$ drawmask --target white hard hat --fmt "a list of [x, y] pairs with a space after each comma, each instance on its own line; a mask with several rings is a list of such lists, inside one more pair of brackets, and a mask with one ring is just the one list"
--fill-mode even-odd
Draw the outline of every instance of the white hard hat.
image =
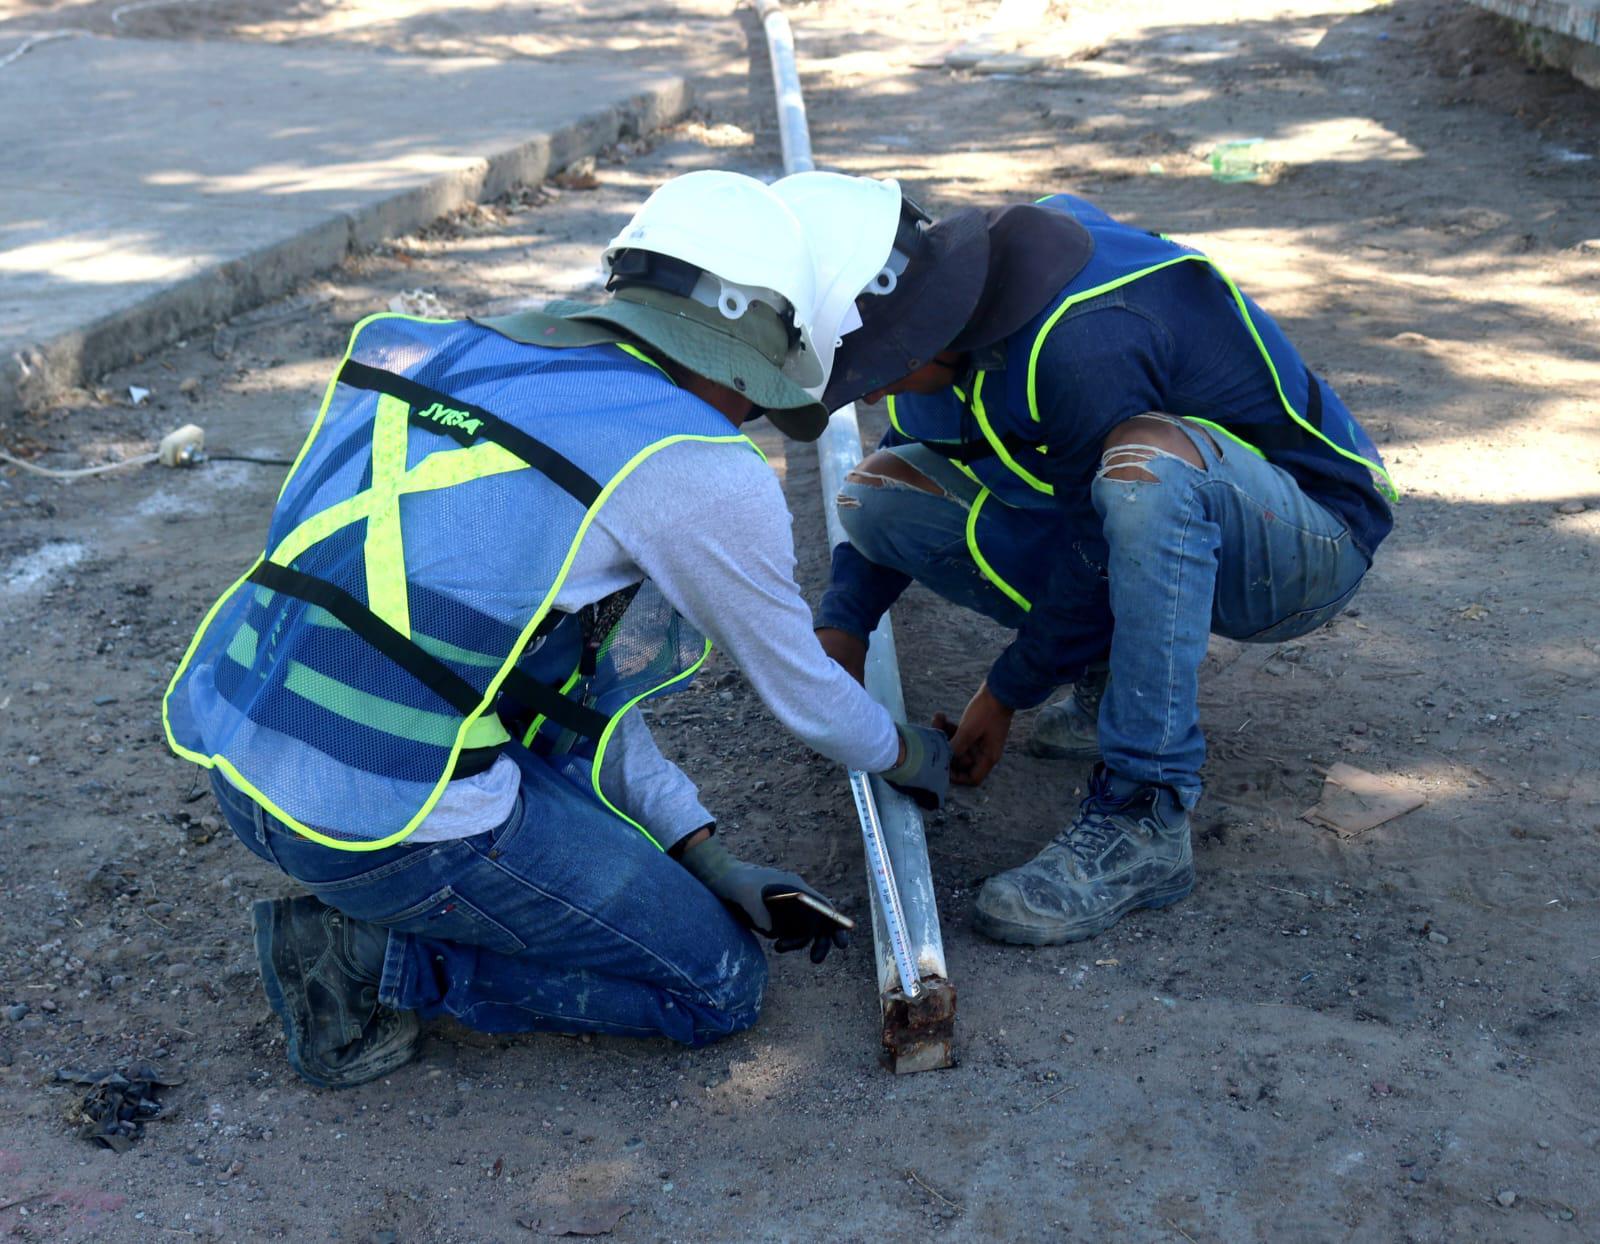
[[864, 291], [889, 292], [894, 288], [893, 248], [902, 214], [902, 195], [897, 181], [810, 170], [785, 177], [774, 183], [771, 189], [787, 203], [805, 230], [815, 266], [816, 306], [812, 329], [823, 378], [819, 383], [792, 376], [819, 399], [831, 373], [835, 351], [845, 335], [861, 324], [855, 301]]
[[806, 234], [786, 202], [758, 179], [730, 171], [708, 170], [685, 174], [661, 185], [608, 245], [601, 258], [609, 276], [620, 251], [641, 251], [667, 256], [701, 270], [703, 275], [686, 294], [736, 320], [752, 300], [767, 303], [795, 324], [797, 338], [783, 370], [808, 390], [825, 384], [828, 376], [818, 357], [813, 326], [816, 298], [814, 267]]

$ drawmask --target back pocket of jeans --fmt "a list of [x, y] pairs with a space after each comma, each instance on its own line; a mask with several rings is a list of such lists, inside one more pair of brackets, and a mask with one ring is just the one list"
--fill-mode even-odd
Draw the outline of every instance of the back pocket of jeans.
[[445, 886], [424, 900], [377, 922], [397, 931], [427, 938], [479, 946], [504, 954], [516, 954], [525, 949], [525, 943], [507, 928], [484, 913], [454, 891], [453, 887]]

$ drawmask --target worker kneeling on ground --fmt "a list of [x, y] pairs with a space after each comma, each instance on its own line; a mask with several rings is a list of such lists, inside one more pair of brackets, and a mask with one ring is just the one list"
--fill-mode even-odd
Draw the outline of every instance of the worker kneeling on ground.
[[291, 1065], [312, 1083], [346, 1087], [386, 1074], [414, 1055], [422, 1019], [447, 1014], [480, 1031], [604, 1032], [705, 1043], [755, 1022], [767, 971], [751, 929], [819, 959], [843, 935], [814, 890], [791, 872], [743, 863], [726, 850], [691, 781], [659, 753], [636, 707], [645, 697], [684, 686], [716, 640], [787, 729], [834, 761], [885, 776], [933, 804], [948, 784], [948, 746], [937, 730], [899, 726], [821, 650], [795, 583], [789, 518], [777, 480], [739, 427], [764, 411], [790, 436], [814, 440], [827, 420], [815, 397], [827, 375], [814, 341], [818, 277], [860, 288], [870, 274], [816, 263], [793, 212], [759, 181], [729, 173], [692, 173], [661, 188], [607, 250], [609, 302], [482, 323], [381, 315], [363, 321], [275, 506], [264, 553], [212, 608], [186, 654], [164, 702], [169, 741], [180, 755], [207, 767], [226, 819], [249, 848], [311, 890], [311, 896], [255, 904], [255, 938], [267, 996], [283, 1022]]
[[959, 212], [931, 226], [901, 230], [887, 282], [857, 301], [863, 326], [842, 342], [824, 403], [887, 399], [892, 429], [879, 449], [847, 477], [838, 505], [850, 543], [839, 547], [817, 624], [824, 647], [859, 678], [868, 635], [912, 579], [1016, 631], [952, 730], [956, 782], [979, 784], [1002, 756], [1014, 712], [1040, 705], [1058, 686], [1073, 683], [1072, 697], [1041, 712], [1029, 748], [1046, 756], [1099, 761], [1078, 814], [1032, 861], [989, 878], [976, 899], [976, 928], [1000, 941], [1051, 945], [1095, 936], [1132, 909], [1161, 907], [1186, 897], [1195, 883], [1189, 815], [1201, 793], [1198, 673], [1211, 633], [1260, 644], [1294, 639], [1324, 624], [1350, 602], [1391, 524], [1392, 488], [1374, 445], [1327, 383], [1310, 371], [1276, 324], [1200, 252], [1118, 222], [1080, 198], [1060, 194], [1033, 205]]

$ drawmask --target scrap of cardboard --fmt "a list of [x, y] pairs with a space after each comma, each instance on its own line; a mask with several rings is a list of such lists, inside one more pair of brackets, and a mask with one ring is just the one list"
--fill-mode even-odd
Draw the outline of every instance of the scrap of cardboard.
[[1343, 838], [1352, 837], [1418, 808], [1427, 801], [1424, 795], [1409, 788], [1398, 779], [1379, 776], [1341, 762], [1333, 764], [1325, 776], [1325, 783], [1318, 803], [1302, 814], [1302, 820], [1333, 830]]

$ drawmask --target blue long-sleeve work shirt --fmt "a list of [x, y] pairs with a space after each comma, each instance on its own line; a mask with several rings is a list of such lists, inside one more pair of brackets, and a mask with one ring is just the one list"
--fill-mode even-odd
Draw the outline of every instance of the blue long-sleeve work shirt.
[[[1055, 487], [1057, 536], [1104, 566], [1105, 548], [1100, 519], [1089, 499], [1105, 438], [1116, 426], [1147, 411], [1202, 418], [1240, 430], [1248, 439], [1249, 425], [1282, 424], [1288, 419], [1261, 354], [1229, 302], [1228, 290], [1204, 264], [1178, 264], [1073, 307], [1057, 322], [1040, 350], [1037, 377], [1040, 440], [1050, 449], [1046, 458], [1030, 460], [1030, 469]], [[1105, 656], [1113, 623], [1104, 581], [1093, 599], [1085, 603], [1080, 576], [1065, 566], [1048, 585], [988, 674], [988, 687], [1003, 704], [1024, 709], [1044, 701], [1055, 687], [1079, 678], [1086, 664]], [[1393, 527], [1392, 515], [1366, 468], [1309, 437], [1303, 445], [1267, 453], [1312, 497], [1347, 523], [1356, 546], [1368, 557]], [[866, 635], [910, 582], [908, 575], [869, 562], [847, 544], [834, 552], [832, 581], [819, 610], [818, 623]], [[1341, 401], [1330, 386], [1318, 379], [1324, 405]], [[882, 444], [905, 443], [892, 430]], [[986, 356], [980, 364], [991, 371], [998, 358]]]

